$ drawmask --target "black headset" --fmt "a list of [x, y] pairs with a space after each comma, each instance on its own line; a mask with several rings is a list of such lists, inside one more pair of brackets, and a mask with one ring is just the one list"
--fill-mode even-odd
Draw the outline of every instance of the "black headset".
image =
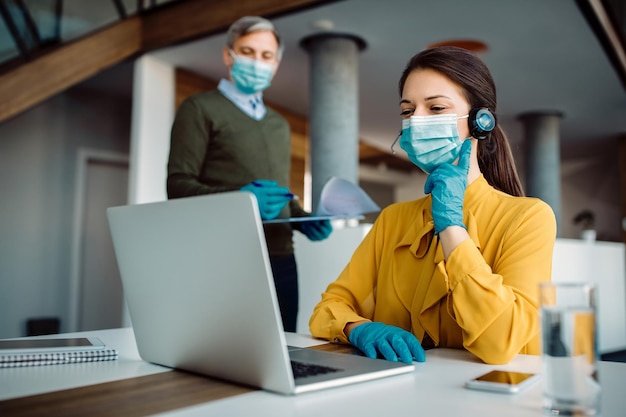
[[496, 117], [488, 108], [482, 107], [471, 109], [469, 113], [468, 122], [471, 136], [476, 139], [484, 139], [488, 138], [491, 132], [496, 127]]

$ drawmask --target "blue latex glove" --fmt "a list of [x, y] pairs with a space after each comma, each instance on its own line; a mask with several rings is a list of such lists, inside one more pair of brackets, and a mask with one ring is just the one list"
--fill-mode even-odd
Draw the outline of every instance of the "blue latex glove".
[[458, 165], [454, 165], [449, 163], [438, 166], [428, 177], [424, 187], [424, 192], [432, 195], [432, 213], [434, 224], [435, 233], [438, 234], [446, 228], [450, 226], [459, 226], [466, 228], [463, 222], [463, 205], [470, 162], [470, 157], [472, 145], [471, 140], [466, 139], [461, 148]]
[[288, 188], [280, 186], [279, 187], [276, 181], [264, 180], [256, 180], [246, 185], [239, 190], [252, 192], [256, 196], [262, 220], [270, 220], [276, 218], [280, 212], [294, 196], [294, 195], [290, 193]]
[[329, 220], [325, 219], [323, 220], [315, 220], [305, 221], [301, 222], [300, 227], [300, 231], [306, 235], [309, 240], [314, 241], [318, 241], [326, 239], [331, 233], [333, 229], [331, 224]]
[[412, 333], [397, 327], [388, 325], [378, 322], [371, 322], [361, 324], [353, 328], [349, 335], [349, 342], [360, 349], [367, 357], [376, 358], [378, 353], [381, 353], [387, 360], [395, 362], [399, 360], [405, 363], [411, 363], [413, 358], [419, 362], [425, 362], [425, 353], [419, 341]]

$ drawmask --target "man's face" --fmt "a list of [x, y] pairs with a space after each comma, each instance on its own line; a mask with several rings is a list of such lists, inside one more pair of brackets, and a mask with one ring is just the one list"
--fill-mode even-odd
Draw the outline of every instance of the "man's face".
[[[267, 63], [273, 65], [275, 74], [280, 62], [278, 56], [278, 52], [279, 46], [276, 38], [273, 32], [269, 31], [256, 31], [243, 36], [235, 40], [233, 47], [234, 54]], [[225, 47], [223, 53], [224, 62], [227, 67], [231, 68], [233, 64], [233, 59], [230, 55], [227, 47]]]

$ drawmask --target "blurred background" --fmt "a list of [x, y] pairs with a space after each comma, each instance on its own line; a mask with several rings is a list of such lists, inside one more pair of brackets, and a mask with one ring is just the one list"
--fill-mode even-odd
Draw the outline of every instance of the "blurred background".
[[410, 56], [436, 43], [459, 45], [476, 51], [491, 69], [498, 89], [498, 121], [509, 136], [522, 182], [527, 184], [529, 148], [522, 114], [558, 114], [559, 238], [580, 239], [591, 229], [599, 242], [624, 242], [626, 171], [626, 64], [624, 34], [626, 7], [623, 0], [476, 0], [469, 2], [458, 0], [359, 0], [327, 1], [303, 0], [211, 1], [189, 0], [154, 1], [142, 0], [4, 0], [0, 2], [0, 232], [0, 338], [25, 335], [29, 319], [54, 318], [51, 322], [34, 321], [66, 331], [120, 326], [124, 301], [118, 279], [109, 279], [117, 273], [104, 212], [108, 206], [164, 199], [164, 160], [171, 121], [177, 105], [190, 94], [210, 88], [228, 74], [221, 57], [227, 26], [244, 14], [264, 15], [273, 21], [285, 40], [284, 60], [264, 99], [287, 117], [293, 127], [292, 186], [310, 207], [309, 119], [311, 112], [310, 56], [300, 43], [307, 37], [322, 33], [354, 36], [365, 46], [358, 52], [358, 183], [380, 206], [421, 197], [425, 175], [409, 162], [402, 151], [392, 154], [389, 148], [400, 128], [398, 79]]

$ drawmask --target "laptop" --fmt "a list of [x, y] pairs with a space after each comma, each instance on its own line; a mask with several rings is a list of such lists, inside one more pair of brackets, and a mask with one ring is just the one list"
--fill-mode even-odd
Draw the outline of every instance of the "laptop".
[[[410, 372], [414, 370], [414, 364], [398, 363], [356, 355], [290, 347], [286, 345], [262, 224], [255, 196], [251, 193], [237, 191], [158, 202], [107, 208], [107, 213], [112, 239], [139, 354], [145, 361], [284, 394], [296, 394]], [[294, 368], [299, 369], [302, 362], [310, 369], [326, 371], [312, 376], [294, 377]]]

